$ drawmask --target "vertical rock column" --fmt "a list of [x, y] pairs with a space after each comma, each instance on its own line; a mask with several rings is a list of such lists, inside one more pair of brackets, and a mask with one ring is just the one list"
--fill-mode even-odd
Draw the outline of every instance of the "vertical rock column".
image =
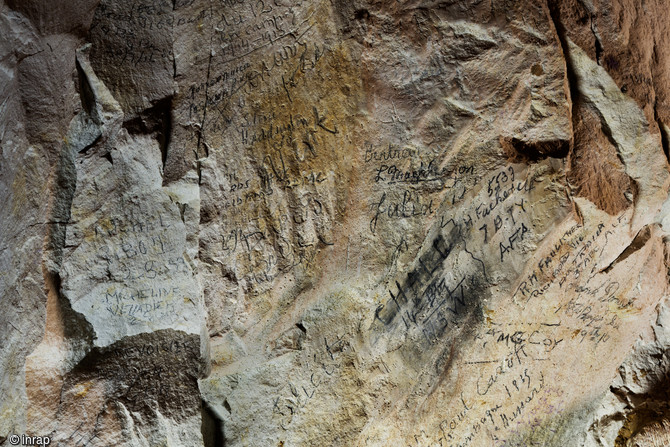
[[172, 2], [117, 3], [104, 1], [97, 7], [89, 38], [91, 42], [74, 53], [81, 108], [70, 123], [59, 161], [59, 190], [54, 193], [54, 208], [64, 216], [63, 237], [53, 241], [51, 267], [57, 280], [57, 304], [47, 311], [47, 336], [28, 360], [29, 431], [53, 436], [53, 441], [68, 445], [198, 445], [202, 443], [198, 378], [207, 372], [207, 343], [202, 295], [197, 276], [197, 247], [192, 236], [196, 233], [199, 211], [199, 187], [187, 174], [170, 182], [164, 181], [163, 171], [171, 133], [171, 98], [174, 93], [171, 26], [164, 24], [172, 15]]

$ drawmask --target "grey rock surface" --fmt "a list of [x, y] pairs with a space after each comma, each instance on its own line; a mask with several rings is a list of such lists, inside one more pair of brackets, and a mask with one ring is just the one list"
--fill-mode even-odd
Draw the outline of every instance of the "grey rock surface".
[[9, 445], [12, 435], [48, 436], [58, 446], [413, 446], [658, 446], [670, 439], [668, 396], [669, 146], [668, 74], [670, 13], [660, 0], [436, 1], [172, 0], [42, 2], [35, 0], [0, 0], [0, 334], [0, 445]]

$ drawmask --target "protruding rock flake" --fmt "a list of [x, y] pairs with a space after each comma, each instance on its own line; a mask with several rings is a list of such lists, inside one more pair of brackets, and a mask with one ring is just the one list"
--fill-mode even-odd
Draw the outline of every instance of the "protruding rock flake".
[[436, 1], [318, 0], [78, 0], [67, 2], [0, 0], [0, 444], [75, 447], [353, 447], [666, 446], [670, 441], [670, 197], [670, 9], [660, 0]]

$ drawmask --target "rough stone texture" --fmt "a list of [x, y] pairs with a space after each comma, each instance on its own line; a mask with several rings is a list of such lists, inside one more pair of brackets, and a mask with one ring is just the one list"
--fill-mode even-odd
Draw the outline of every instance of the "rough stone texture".
[[670, 443], [669, 368], [670, 175], [668, 171], [670, 12], [660, 0], [441, 1], [313, 0], [81, 0], [64, 3], [33, 0], [0, 0], [0, 300], [0, 445], [9, 445], [13, 434], [48, 436], [59, 446], [572, 446], [661, 446]]

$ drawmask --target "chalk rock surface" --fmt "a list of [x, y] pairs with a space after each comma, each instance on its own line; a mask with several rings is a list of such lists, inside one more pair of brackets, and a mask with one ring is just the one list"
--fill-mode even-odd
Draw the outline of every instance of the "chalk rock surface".
[[426, 0], [75, 0], [67, 2], [0, 0], [0, 331], [0, 445], [13, 445], [14, 435], [47, 436], [58, 446], [208, 446], [661, 446], [670, 443], [670, 300], [670, 200], [670, 11], [661, 0], [436, 1]]

